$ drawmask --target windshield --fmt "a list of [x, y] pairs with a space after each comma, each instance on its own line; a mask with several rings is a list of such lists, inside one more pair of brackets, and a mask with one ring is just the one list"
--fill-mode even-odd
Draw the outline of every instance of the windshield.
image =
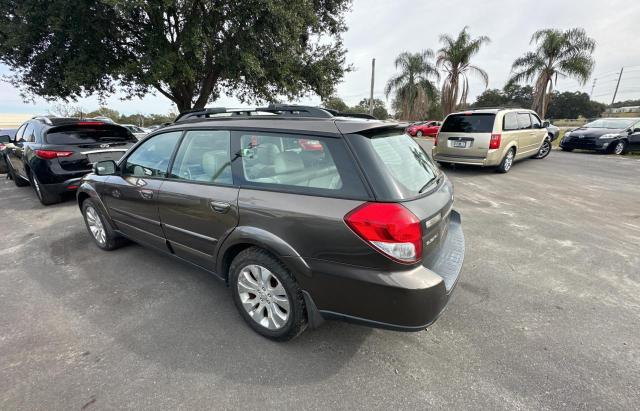
[[440, 132], [480, 133], [490, 133], [493, 129], [495, 114], [487, 113], [472, 113], [467, 114], [456, 114], [448, 116], [441, 128]]
[[624, 129], [631, 126], [637, 120], [617, 119], [601, 119], [594, 121], [583, 126], [585, 128], [593, 128], [614, 129]]
[[394, 132], [376, 135], [370, 138], [373, 149], [378, 158], [385, 167], [397, 186], [403, 194], [405, 198], [415, 196], [425, 191], [425, 185], [433, 181], [439, 174], [438, 170], [423, 149], [411, 137], [406, 134], [398, 134], [395, 130]]

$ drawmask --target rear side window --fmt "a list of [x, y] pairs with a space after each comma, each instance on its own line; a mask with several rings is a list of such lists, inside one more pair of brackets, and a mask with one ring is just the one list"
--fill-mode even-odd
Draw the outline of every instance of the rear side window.
[[405, 134], [393, 133], [375, 135], [370, 138], [370, 143], [379, 160], [385, 167], [387, 172], [392, 178], [396, 186], [401, 189], [404, 198], [408, 198], [419, 194], [421, 189], [438, 175], [437, 168], [415, 140]]
[[503, 131], [518, 130], [519, 126], [516, 113], [514, 112], [510, 112], [505, 114], [503, 121]]
[[531, 118], [530, 119], [529, 113], [518, 113], [517, 115], [519, 127], [519, 129], [529, 129], [532, 127]]
[[182, 134], [181, 130], [157, 135], [147, 140], [135, 149], [133, 153], [127, 157], [124, 167], [123, 174], [125, 175], [139, 177], [165, 177], [170, 160], [176, 145]]
[[108, 124], [102, 125], [71, 125], [52, 128], [46, 135], [47, 144], [69, 145], [99, 143], [114, 142], [133, 142], [137, 141], [135, 138], [126, 128]]
[[171, 178], [191, 181], [232, 185], [233, 181], [230, 160], [230, 132], [225, 130], [196, 130], [187, 132], [180, 146], [171, 173]]
[[488, 133], [492, 132], [495, 118], [495, 114], [487, 113], [474, 113], [472, 114], [456, 114], [448, 116], [441, 128], [440, 132], [480, 133]]
[[347, 153], [344, 144], [340, 139], [289, 135], [280, 135], [268, 133], [241, 133], [240, 139], [242, 162], [242, 178], [246, 184], [261, 187], [314, 194], [359, 198], [366, 195], [366, 191]]

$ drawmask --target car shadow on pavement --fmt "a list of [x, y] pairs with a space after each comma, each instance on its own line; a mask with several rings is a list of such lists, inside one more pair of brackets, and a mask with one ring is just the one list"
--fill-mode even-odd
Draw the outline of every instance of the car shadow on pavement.
[[[294, 341], [279, 343], [263, 338], [250, 329], [236, 310], [229, 291], [224, 283], [211, 274], [153, 250], [132, 244], [111, 252], [102, 251], [95, 247], [78, 213], [78, 218], [53, 224], [30, 246], [44, 251], [37, 255], [25, 255], [22, 261], [30, 267], [30, 275], [63, 306], [70, 316], [88, 320], [95, 335], [104, 336], [93, 340], [92, 352], [119, 352], [118, 357], [131, 353], [147, 366], [154, 364], [170, 371], [196, 372], [246, 383], [277, 386], [296, 385], [325, 380], [338, 372], [358, 351], [372, 329], [336, 322], [326, 322], [320, 329], [306, 331]], [[114, 347], [99, 346], [113, 340]], [[107, 353], [102, 361], [109, 361]]]

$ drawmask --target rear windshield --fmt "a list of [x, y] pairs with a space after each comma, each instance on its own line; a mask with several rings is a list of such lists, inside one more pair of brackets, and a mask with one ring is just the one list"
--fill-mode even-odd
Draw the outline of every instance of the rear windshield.
[[457, 114], [448, 116], [445, 121], [440, 131], [443, 132], [478, 133], [492, 133], [495, 116], [495, 114], [483, 113], [474, 113], [472, 114]]
[[395, 186], [403, 198], [415, 197], [426, 189], [439, 173], [436, 167], [429, 157], [413, 138], [406, 134], [399, 134], [395, 131], [389, 133], [374, 135], [370, 139], [373, 150], [393, 180]]
[[46, 135], [47, 143], [52, 144], [66, 145], [85, 144], [109, 142], [133, 142], [137, 141], [135, 138], [126, 128], [114, 125], [101, 125], [97, 126], [87, 125], [70, 125], [66, 126], [56, 127], [50, 130]]

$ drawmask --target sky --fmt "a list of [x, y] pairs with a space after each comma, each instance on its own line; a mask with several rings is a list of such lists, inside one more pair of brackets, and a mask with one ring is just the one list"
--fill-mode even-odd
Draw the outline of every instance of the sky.
[[[394, 58], [403, 51], [416, 52], [425, 49], [437, 50], [440, 46], [439, 35], [444, 32], [455, 36], [466, 25], [472, 36], [487, 35], [491, 40], [473, 60], [474, 64], [486, 70], [489, 75], [489, 88], [502, 88], [509, 77], [512, 61], [534, 47], [529, 44], [532, 32], [544, 28], [567, 29], [581, 26], [598, 43], [593, 55], [596, 64], [592, 78], [583, 85], [574, 80], [559, 80], [557, 88], [562, 91], [578, 91], [590, 92], [596, 78], [593, 99], [610, 104], [621, 67], [625, 66], [616, 101], [640, 98], [640, 36], [637, 31], [640, 18], [640, 1], [618, 0], [485, 0], [481, 2], [466, 0], [451, 1], [423, 0], [354, 0], [351, 12], [346, 15], [348, 30], [343, 37], [347, 53], [347, 61], [356, 70], [345, 75], [344, 80], [337, 87], [337, 94], [352, 106], [369, 96], [371, 59], [376, 58], [376, 81], [373, 95], [390, 105], [383, 92], [386, 81], [395, 73]], [[142, 113], [167, 113], [171, 108], [171, 101], [160, 95], [149, 95], [142, 99], [122, 100], [125, 95], [120, 94], [108, 98], [106, 105], [125, 114]], [[52, 104], [38, 98], [34, 103], [25, 103], [14, 86], [0, 81], [0, 113], [22, 113], [45, 114]], [[484, 85], [473, 77], [470, 82], [470, 103], [484, 90]], [[97, 97], [89, 97], [74, 103], [89, 111], [96, 109], [99, 104]], [[224, 97], [208, 106], [242, 107], [235, 98]], [[321, 100], [316, 96], [308, 96], [295, 103], [319, 105]], [[0, 76], [11, 73], [6, 66], [0, 65]]]

